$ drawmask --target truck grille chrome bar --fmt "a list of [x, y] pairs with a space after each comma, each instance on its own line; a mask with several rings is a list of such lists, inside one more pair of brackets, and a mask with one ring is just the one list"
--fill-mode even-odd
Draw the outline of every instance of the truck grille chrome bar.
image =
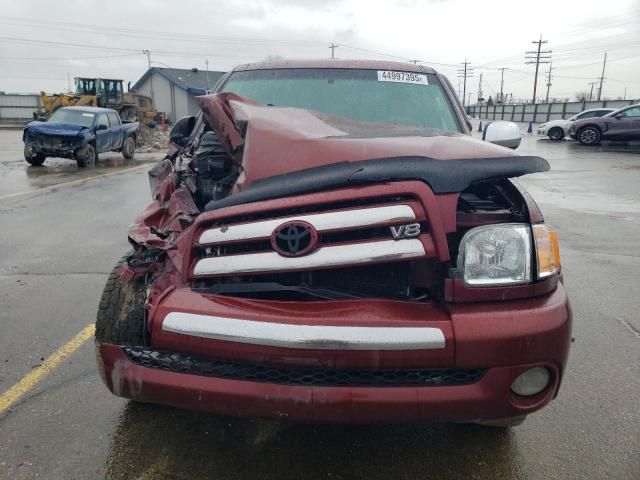
[[408, 205], [393, 205], [368, 208], [347, 210], [313, 214], [308, 214], [272, 219], [250, 223], [232, 225], [204, 230], [199, 239], [199, 245], [205, 245], [242, 240], [251, 240], [269, 237], [278, 226], [284, 223], [292, 221], [303, 221], [313, 225], [318, 232], [340, 229], [364, 227], [393, 222], [407, 222], [415, 220], [416, 216], [412, 208]]
[[405, 260], [425, 256], [426, 252], [421, 241], [417, 239], [408, 239], [399, 241], [389, 240], [331, 246], [325, 246], [306, 256], [298, 257], [284, 257], [273, 251], [249, 254], [202, 258], [196, 264], [193, 272], [195, 276], [237, 274], [242, 274], [266, 272], [304, 270], [320, 268], [328, 268], [377, 262]]
[[441, 329], [430, 327], [372, 327], [350, 326], [304, 325], [264, 322], [187, 313], [183, 312], [171, 312], [164, 319], [162, 326], [163, 331], [179, 334], [224, 341], [248, 344], [288, 348], [324, 350], [400, 350], [445, 349], [445, 338]]

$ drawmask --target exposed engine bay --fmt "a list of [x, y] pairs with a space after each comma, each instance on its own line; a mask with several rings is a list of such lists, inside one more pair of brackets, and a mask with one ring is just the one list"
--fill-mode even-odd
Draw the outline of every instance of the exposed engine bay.
[[[157, 211], [148, 213], [130, 232], [130, 239], [136, 251], [130, 258], [129, 267], [138, 274], [156, 270], [159, 261], [166, 253], [168, 263], [161, 272], [184, 272], [181, 241], [187, 242], [193, 237], [183, 234], [200, 215], [323, 192], [344, 191], [394, 182], [417, 181], [425, 183], [438, 197], [446, 225], [447, 255], [398, 262], [378, 261], [363, 264], [314, 266], [302, 270], [266, 271], [241, 271], [230, 269], [237, 275], [208, 273], [191, 278], [191, 288], [214, 294], [253, 298], [288, 300], [310, 299], [331, 300], [362, 298], [388, 298], [419, 301], [443, 298], [442, 281], [451, 265], [455, 265], [458, 244], [465, 232], [478, 225], [529, 221], [529, 208], [518, 187], [505, 178], [548, 169], [547, 161], [537, 157], [506, 156], [441, 160], [415, 155], [366, 158], [357, 161], [336, 159], [325, 165], [299, 169], [292, 167], [290, 172], [248, 180], [249, 168], [255, 157], [246, 158], [256, 147], [247, 148], [253, 138], [265, 133], [260, 127], [265, 108], [231, 95], [221, 94], [201, 99], [204, 114], [198, 123], [193, 122], [190, 142], [175, 151], [149, 173]], [[266, 219], [313, 215], [317, 212], [334, 212], [370, 206], [388, 208], [399, 203], [416, 202], [416, 197], [408, 194], [315, 203], [307, 206], [288, 204], [286, 211], [251, 209], [245, 213], [209, 223], [223, 231], [231, 225], [262, 221]], [[407, 227], [420, 234], [432, 229], [427, 212], [425, 219], [410, 224], [393, 226], [392, 222], [319, 234], [319, 244], [339, 246], [351, 242], [380, 242], [398, 240], [395, 233]], [[213, 247], [194, 245], [193, 258], [228, 258], [241, 260], [242, 256], [259, 255], [272, 250], [268, 235], [258, 238], [232, 242]], [[250, 117], [246, 109], [256, 108], [258, 129], [253, 133], [251, 118], [226, 124], [221, 114], [212, 116], [211, 111], [227, 112], [234, 103], [242, 106], [241, 116]], [[350, 140], [347, 134], [339, 137], [343, 145]], [[393, 137], [393, 145], [403, 141], [403, 137]], [[363, 142], [361, 126], [356, 142]], [[292, 136], [290, 132], [278, 132], [274, 135]], [[322, 142], [314, 137], [305, 142]]]

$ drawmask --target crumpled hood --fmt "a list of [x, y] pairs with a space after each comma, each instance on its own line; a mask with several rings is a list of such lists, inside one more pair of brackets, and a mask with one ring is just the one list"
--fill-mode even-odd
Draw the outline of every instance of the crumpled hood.
[[475, 159], [518, 156], [512, 150], [475, 139], [467, 135], [437, 130], [362, 122], [297, 108], [269, 107], [231, 93], [222, 93], [198, 98], [205, 117], [227, 149], [234, 154], [234, 160], [242, 166], [242, 173], [237, 184], [237, 190], [244, 190], [257, 180], [334, 163], [349, 162], [395, 157], [418, 156], [439, 160]]
[[88, 128], [86, 127], [69, 124], [64, 124], [52, 123], [37, 121], [32, 121], [25, 127], [30, 132], [49, 135], [71, 136], [75, 136], [82, 130]]

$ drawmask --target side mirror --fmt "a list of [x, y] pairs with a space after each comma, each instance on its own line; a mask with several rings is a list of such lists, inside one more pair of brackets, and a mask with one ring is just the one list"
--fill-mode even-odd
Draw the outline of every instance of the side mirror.
[[96, 129], [99, 130], [105, 130], [109, 128], [105, 125], [103, 124], [99, 124], [101, 125], [98, 125]]
[[196, 116], [185, 116], [180, 119], [175, 123], [170, 132], [170, 137], [169, 141], [174, 144], [180, 147], [185, 147], [187, 143], [191, 133], [195, 125], [196, 120]]
[[488, 142], [509, 148], [515, 149], [521, 144], [521, 135], [519, 127], [515, 123], [506, 121], [495, 121], [487, 124], [484, 129], [482, 139]]

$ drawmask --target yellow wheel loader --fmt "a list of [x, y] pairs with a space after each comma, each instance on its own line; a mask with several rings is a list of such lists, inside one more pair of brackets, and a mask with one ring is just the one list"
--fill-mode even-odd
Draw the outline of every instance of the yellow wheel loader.
[[42, 107], [34, 115], [34, 119], [45, 120], [58, 108], [66, 106], [91, 106], [117, 109], [123, 121], [134, 121], [149, 122], [155, 120], [156, 112], [151, 97], [131, 92], [123, 92], [123, 80], [113, 79], [89, 78], [75, 78], [76, 94], [49, 94], [41, 92]]

